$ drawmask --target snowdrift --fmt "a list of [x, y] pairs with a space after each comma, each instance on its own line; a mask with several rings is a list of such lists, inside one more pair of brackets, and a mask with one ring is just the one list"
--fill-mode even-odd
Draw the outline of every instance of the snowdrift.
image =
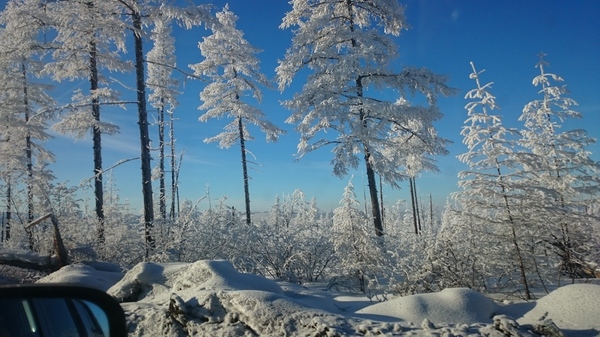
[[[600, 329], [600, 285], [592, 284], [572, 284], [557, 289], [537, 301], [533, 309], [526, 313], [523, 317], [517, 321], [521, 324], [534, 324], [540, 320], [551, 319], [557, 326], [563, 330], [568, 331]], [[595, 336], [600, 335], [600, 331], [590, 331], [590, 336]]]
[[416, 323], [420, 323], [427, 319], [434, 324], [445, 323], [464, 323], [468, 324], [477, 323], [491, 323], [493, 317], [499, 306], [494, 302], [480, 293], [466, 288], [453, 288], [451, 289], [445, 289], [439, 293], [421, 294], [397, 298], [384, 302], [372, 305], [357, 312], [360, 316], [377, 318], [385, 320], [402, 320], [406, 322]]
[[123, 277], [123, 271], [116, 265], [95, 263], [90, 265], [86, 264], [75, 264], [66, 266], [55, 272], [38, 280], [37, 283], [65, 283], [85, 286], [101, 290], [106, 291]]
[[301, 285], [282, 282], [278, 283], [256, 275], [240, 273], [228, 261], [198, 261], [194, 263], [140, 263], [123, 275], [118, 266], [107, 264], [71, 265], [39, 281], [82, 284], [106, 290], [109, 294], [121, 300], [127, 316], [130, 336], [179, 336], [198, 335], [218, 337], [223, 336], [364, 336], [375, 335], [390, 336], [403, 335], [516, 336], [559, 335], [559, 328], [569, 336], [600, 336], [600, 285], [584, 284], [569, 285], [558, 289], [536, 302], [499, 305], [480, 293], [464, 288], [446, 289], [438, 293], [393, 298], [385, 302], [374, 303], [362, 296], [325, 290], [323, 285]]

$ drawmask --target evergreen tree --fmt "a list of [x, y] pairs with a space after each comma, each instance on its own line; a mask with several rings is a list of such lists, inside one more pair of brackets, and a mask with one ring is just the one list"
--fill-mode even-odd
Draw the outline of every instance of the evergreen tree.
[[239, 141], [241, 152], [247, 225], [251, 224], [251, 216], [249, 186], [246, 153], [246, 141], [252, 139], [249, 130], [249, 124], [255, 125], [266, 134], [267, 141], [275, 141], [283, 131], [267, 120], [265, 115], [258, 109], [245, 102], [244, 97], [250, 95], [260, 103], [262, 96], [259, 85], [268, 86], [268, 79], [259, 71], [259, 59], [255, 56], [259, 51], [248, 43], [243, 37], [243, 33], [234, 26], [238, 18], [226, 6], [223, 11], [217, 14], [218, 24], [212, 25], [213, 34], [205, 38], [199, 45], [200, 50], [205, 59], [201, 62], [190, 66], [194, 71], [195, 75], [208, 77], [211, 83], [205, 87], [199, 96], [204, 103], [198, 108], [207, 112], [198, 119], [204, 123], [212, 118], [222, 118], [226, 116], [234, 120], [224, 127], [225, 131], [213, 137], [205, 139], [205, 142], [219, 142], [220, 148], [228, 148]]
[[[427, 132], [433, 129], [432, 123], [442, 117], [436, 106], [438, 94], [450, 94], [454, 91], [445, 84], [445, 78], [434, 74], [428, 70], [407, 68], [398, 73], [391, 69], [391, 62], [397, 55], [397, 47], [389, 35], [397, 36], [406, 25], [403, 9], [397, 1], [384, 0], [374, 1], [294, 0], [292, 10], [287, 13], [280, 28], [289, 28], [297, 26], [291, 46], [276, 70], [280, 91], [288, 86], [296, 75], [306, 68], [310, 73], [301, 91], [283, 104], [293, 112], [286, 122], [296, 124], [301, 136], [298, 146], [298, 156], [302, 157], [309, 152], [329, 145], [333, 146], [333, 171], [336, 176], [344, 176], [358, 167], [362, 154], [366, 171], [371, 204], [371, 217], [377, 236], [383, 235], [383, 227], [375, 177], [376, 173], [381, 175], [386, 182], [395, 187], [408, 176], [398, 166], [397, 161], [385, 151], [394, 148], [405, 149], [405, 144], [401, 143], [398, 134], [414, 137], [428, 149], [427, 153], [436, 153], [443, 145], [443, 141], [433, 133]], [[385, 88], [397, 90], [401, 97], [419, 93], [426, 97], [427, 106], [409, 106], [387, 101], [376, 94]]]

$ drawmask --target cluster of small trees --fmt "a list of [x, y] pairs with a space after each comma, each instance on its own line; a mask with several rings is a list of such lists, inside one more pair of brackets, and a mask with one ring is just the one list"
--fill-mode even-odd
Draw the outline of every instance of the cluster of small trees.
[[577, 103], [569, 97], [561, 77], [546, 71], [548, 65], [542, 53], [537, 67], [540, 73], [532, 81], [541, 97], [526, 104], [519, 119], [523, 124], [523, 129], [510, 129], [502, 125], [502, 116], [491, 113], [499, 107], [490, 91], [492, 83], [482, 85], [479, 73], [472, 64], [473, 71], [470, 75], [477, 87], [466, 94], [468, 118], [462, 132], [468, 151], [458, 158], [470, 167], [459, 174], [461, 191], [454, 194], [453, 216], [445, 222], [443, 231], [448, 241], [448, 252], [462, 254], [470, 268], [470, 286], [479, 288], [492, 287], [498, 284], [517, 285], [525, 298], [532, 298], [531, 286], [537, 284], [545, 288], [547, 283], [563, 275], [573, 278], [594, 276], [598, 249], [598, 214], [593, 214], [600, 195], [600, 165], [591, 159], [586, 147], [594, 142], [583, 129], [561, 131], [568, 119], [582, 116], [572, 109]]

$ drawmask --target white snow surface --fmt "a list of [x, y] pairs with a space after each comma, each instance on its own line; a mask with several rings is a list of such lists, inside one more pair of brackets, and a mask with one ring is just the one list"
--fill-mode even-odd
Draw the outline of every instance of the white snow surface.
[[127, 319], [130, 336], [352, 336], [448, 335], [461, 336], [536, 336], [530, 330], [556, 325], [569, 336], [600, 336], [600, 285], [580, 284], [564, 286], [535, 302], [500, 305], [480, 293], [464, 288], [446, 289], [437, 293], [392, 298], [385, 302], [371, 302], [364, 296], [326, 290], [323, 284], [302, 285], [273, 281], [259, 276], [238, 272], [229, 262], [206, 260], [193, 263], [140, 263], [123, 275], [118, 270], [99, 265], [77, 265], [65, 267], [45, 278], [43, 282], [88, 284], [96, 288], [103, 289], [116, 298], [127, 301], [122, 303]]
[[5, 260], [18, 260], [38, 265], [43, 266], [49, 265], [50, 260], [52, 257], [25, 250], [18, 250], [12, 249], [0, 248], [0, 259]]
[[420, 323], [427, 319], [434, 324], [441, 323], [466, 323], [470, 324], [479, 322], [482, 323], [491, 323], [495, 312], [500, 308], [494, 301], [475, 291], [465, 288], [449, 288], [437, 293], [420, 294], [397, 298], [384, 302], [372, 305], [358, 311], [357, 313], [369, 317], [377, 318], [385, 320], [394, 319], [399, 319], [406, 322]]
[[521, 318], [517, 320], [521, 324], [532, 324], [540, 320], [542, 317], [551, 319], [559, 328], [566, 330], [589, 330], [594, 329], [599, 330], [600, 322], [600, 285], [592, 284], [573, 284], [559, 288], [537, 301], [534, 307]]
[[80, 285], [106, 291], [123, 277], [123, 273], [118, 267], [106, 268], [108, 264], [100, 265], [101, 264], [91, 265], [83, 264], [79, 263], [65, 266], [58, 271], [38, 280], [37, 283], [64, 283]]

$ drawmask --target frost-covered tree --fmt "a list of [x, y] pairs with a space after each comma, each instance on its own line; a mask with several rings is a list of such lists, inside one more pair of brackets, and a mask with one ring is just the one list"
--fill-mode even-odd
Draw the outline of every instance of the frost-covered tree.
[[101, 105], [118, 103], [118, 93], [110, 87], [107, 79], [102, 71], [123, 72], [130, 69], [130, 64], [122, 59], [121, 53], [126, 51], [125, 40], [126, 31], [118, 10], [117, 4], [113, 1], [91, 1], [62, 0], [48, 3], [46, 9], [50, 22], [57, 33], [51, 44], [53, 48], [52, 61], [45, 65], [44, 72], [56, 81], [86, 79], [90, 88], [86, 90], [79, 89], [73, 94], [71, 106], [66, 107], [67, 112], [53, 128], [62, 133], [71, 134], [78, 138], [84, 138], [88, 133], [92, 134], [95, 211], [97, 222], [97, 238], [99, 243], [103, 244], [105, 235], [104, 222], [105, 216], [104, 212], [102, 150], [102, 134], [113, 134], [118, 132], [118, 126], [101, 120]]
[[260, 110], [246, 102], [246, 97], [251, 96], [260, 103], [262, 96], [260, 85], [268, 86], [268, 80], [260, 71], [258, 59], [256, 55], [259, 51], [245, 40], [241, 31], [236, 28], [237, 16], [226, 7], [217, 16], [218, 22], [211, 27], [213, 34], [205, 38], [199, 45], [201, 53], [205, 59], [201, 62], [190, 66], [194, 71], [195, 75], [209, 78], [210, 82], [199, 95], [203, 103], [199, 108], [206, 111], [198, 120], [205, 122], [212, 118], [231, 118], [232, 122], [226, 125], [223, 132], [213, 137], [204, 139], [206, 143], [217, 142], [221, 148], [228, 148], [239, 142], [242, 162], [246, 215], [246, 223], [251, 225], [251, 216], [246, 142], [252, 139], [249, 130], [249, 125], [256, 125], [266, 136], [267, 141], [276, 141], [283, 131], [268, 120]]
[[593, 235], [589, 235], [590, 220], [585, 211], [590, 202], [597, 202], [600, 191], [600, 166], [589, 157], [590, 153], [586, 148], [595, 142], [583, 129], [561, 131], [564, 122], [572, 118], [581, 118], [581, 114], [572, 108], [578, 104], [568, 96], [567, 88], [559, 83], [564, 81], [559, 75], [546, 72], [547, 63], [544, 59], [545, 54], [540, 54], [540, 61], [536, 66], [541, 73], [533, 78], [533, 85], [540, 88], [541, 99], [534, 100], [524, 106], [520, 120], [526, 125], [519, 143], [530, 152], [522, 156], [523, 172], [525, 180], [524, 185], [528, 186], [528, 194], [530, 198], [535, 198], [536, 202], [530, 209], [530, 217], [532, 224], [541, 228], [550, 236], [546, 241], [561, 259], [561, 271], [572, 277], [581, 276], [585, 267], [584, 257], [589, 249]]
[[[296, 124], [301, 136], [298, 146], [298, 156], [302, 157], [309, 152], [327, 146], [333, 146], [333, 173], [340, 177], [347, 175], [350, 169], [357, 169], [363, 157], [366, 172], [371, 204], [371, 216], [377, 236], [384, 235], [375, 175], [379, 173], [390, 186], [398, 186], [398, 182], [408, 177], [394, 156], [390, 156], [388, 151], [395, 148], [399, 151], [414, 153], [418, 156], [443, 152], [443, 141], [433, 132], [433, 122], [442, 118], [436, 104], [439, 94], [449, 95], [454, 91], [447, 86], [445, 77], [434, 74], [426, 69], [405, 68], [402, 72], [393, 70], [390, 63], [397, 57], [397, 47], [390, 36], [398, 36], [406, 26], [403, 7], [396, 1], [388, 0], [369, 1], [355, 0], [293, 0], [292, 9], [285, 16], [281, 28], [296, 27], [291, 45], [276, 70], [280, 90], [284, 90], [300, 72], [307, 70], [308, 76], [302, 90], [283, 104], [293, 112], [286, 122]], [[402, 98], [422, 94], [426, 103], [423, 107], [395, 103], [379, 93], [384, 89], [395, 89]], [[411, 152], [402, 141], [407, 138], [414, 139], [424, 146], [426, 151]]]
[[[515, 160], [516, 130], [503, 127], [501, 115], [492, 115], [491, 111], [498, 108], [494, 97], [489, 90], [493, 83], [481, 84], [480, 76], [483, 71], [478, 72], [471, 62], [472, 72], [469, 77], [475, 81], [477, 87], [467, 92], [464, 98], [470, 100], [465, 107], [468, 117], [462, 130], [463, 141], [469, 151], [457, 157], [468, 166], [470, 170], [459, 172], [459, 186], [464, 190], [453, 195], [460, 203], [462, 215], [469, 226], [464, 228], [471, 236], [477, 236], [477, 233], [488, 233], [485, 242], [499, 242], [502, 246], [504, 237], [510, 238], [510, 247], [503, 252], [510, 252], [508, 257], [497, 250], [487, 256], [488, 262], [498, 264], [507, 260], [514, 261], [527, 299], [531, 298], [527, 274], [531, 271], [528, 262], [535, 258], [524, 248], [524, 238], [529, 238], [528, 229], [520, 211], [522, 204], [528, 197], [520, 187], [521, 181], [518, 174], [520, 164]], [[489, 251], [487, 243], [480, 254], [485, 254], [483, 250]], [[504, 272], [510, 274], [510, 270]]]
[[[8, 207], [14, 205], [13, 196], [20, 194], [14, 188], [24, 183], [25, 189], [27, 212], [26, 222], [33, 220], [35, 215], [34, 205], [36, 195], [43, 198], [41, 190], [51, 176], [45, 168], [48, 162], [53, 161], [53, 155], [43, 147], [43, 142], [51, 137], [47, 134], [47, 124], [54, 102], [46, 91], [50, 88], [39, 79], [45, 47], [37, 38], [47, 19], [38, 0], [17, 0], [8, 2], [6, 7], [0, 15], [0, 85], [0, 120], [2, 124], [0, 131], [0, 160], [1, 178], [7, 182]], [[28, 233], [29, 248], [33, 249], [33, 237]]]
[[152, 232], [154, 217], [153, 193], [152, 189], [151, 148], [147, 107], [146, 80], [146, 60], [144, 56], [144, 44], [145, 28], [152, 25], [153, 17], [164, 15], [166, 20], [175, 20], [186, 29], [207, 20], [212, 21], [211, 16], [206, 6], [190, 6], [185, 8], [173, 6], [164, 1], [140, 0], [110, 0], [120, 4], [120, 12], [125, 18], [126, 27], [133, 33], [134, 49], [134, 61], [136, 86], [136, 102], [138, 113], [138, 122], [140, 137], [140, 152], [144, 223], [144, 239], [146, 246], [146, 257], [150, 256], [155, 247], [155, 242]]
[[[165, 129], [166, 123], [165, 118], [165, 114], [169, 114], [170, 122], [171, 172], [171, 186], [172, 192], [176, 190], [174, 176], [175, 172], [176, 160], [174, 153], [173, 112], [178, 103], [176, 98], [178, 93], [177, 91], [178, 81], [172, 77], [173, 70], [176, 66], [175, 47], [175, 41], [172, 35], [172, 23], [162, 15], [159, 15], [154, 17], [154, 27], [150, 36], [153, 43], [153, 48], [147, 53], [148, 71], [147, 85], [151, 91], [149, 95], [149, 100], [153, 107], [157, 108], [158, 120], [158, 131], [159, 151], [157, 172], [159, 181], [159, 213], [162, 219], [166, 219], [167, 215], [165, 173]], [[172, 200], [174, 194], [171, 192]]]
[[335, 209], [333, 213], [333, 241], [334, 249], [338, 262], [338, 267], [342, 277], [357, 281], [360, 291], [366, 292], [378, 286], [378, 280], [383, 265], [384, 257], [379, 240], [369, 229], [369, 220], [365, 213], [358, 208], [360, 204], [356, 199], [355, 191], [351, 179], [344, 190], [343, 197], [340, 202], [341, 206]]

